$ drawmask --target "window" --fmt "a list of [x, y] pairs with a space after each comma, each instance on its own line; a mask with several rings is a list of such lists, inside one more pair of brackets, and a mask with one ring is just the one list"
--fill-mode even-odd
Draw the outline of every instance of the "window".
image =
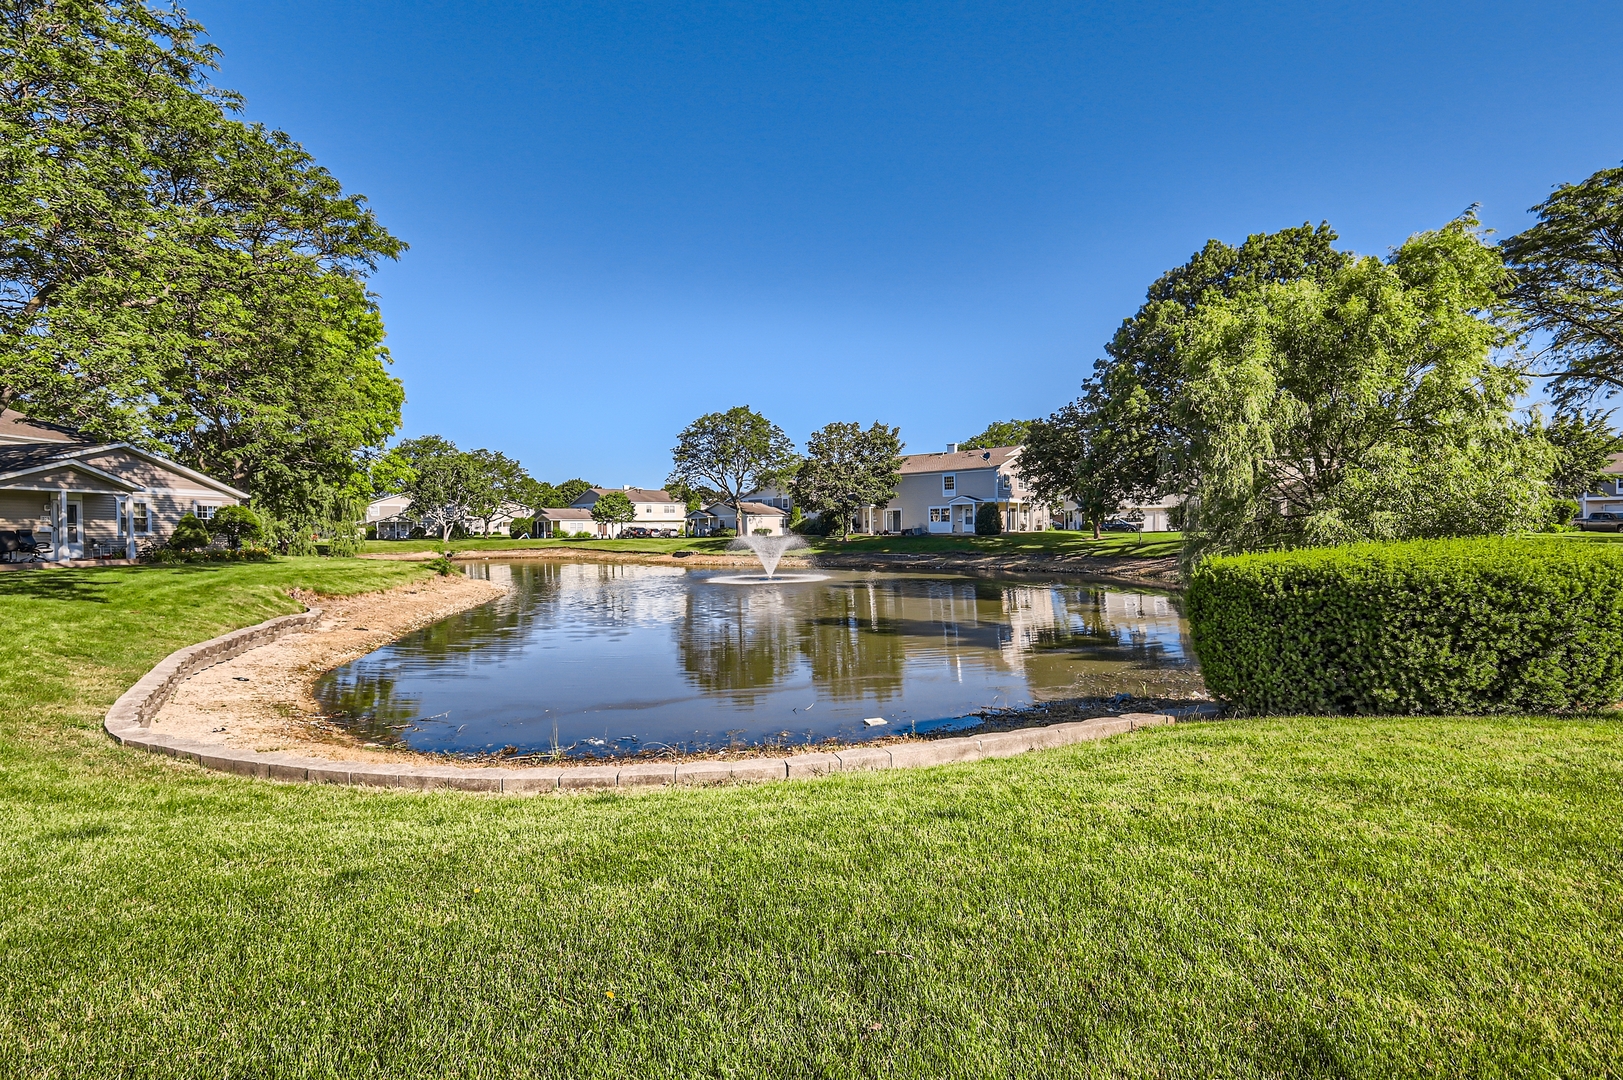
[[675, 514], [677, 511], [677, 507], [674, 505], [665, 505], [665, 514]]
[[942, 484], [943, 494], [950, 495], [955, 492], [955, 474], [949, 473], [943, 475]]
[[144, 535], [151, 533], [151, 521], [148, 505], [144, 502], [132, 502], [130, 511], [133, 530], [136, 535]]
[[929, 519], [931, 523], [950, 523], [951, 519], [951, 507], [931, 507], [929, 511]]
[[194, 502], [193, 507], [193, 513], [199, 520], [206, 521], [210, 520], [215, 514], [217, 507]]

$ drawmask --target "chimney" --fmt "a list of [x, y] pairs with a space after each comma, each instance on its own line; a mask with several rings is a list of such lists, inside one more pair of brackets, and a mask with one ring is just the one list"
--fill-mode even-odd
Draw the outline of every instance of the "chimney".
[[632, 489], [632, 485], [626, 484], [628, 485], [623, 485], [623, 490], [628, 491]]
[[959, 444], [955, 442], [947, 443], [947, 453], [957, 453], [959, 449]]

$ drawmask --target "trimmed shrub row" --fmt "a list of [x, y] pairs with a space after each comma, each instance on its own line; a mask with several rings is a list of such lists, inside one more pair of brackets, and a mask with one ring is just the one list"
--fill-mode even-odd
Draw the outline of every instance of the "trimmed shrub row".
[[1208, 690], [1220, 699], [1253, 713], [1427, 714], [1585, 711], [1623, 699], [1623, 545], [1552, 539], [1485, 538], [1361, 545], [1215, 558], [1203, 563], [1191, 574], [1186, 603], [1193, 641]]

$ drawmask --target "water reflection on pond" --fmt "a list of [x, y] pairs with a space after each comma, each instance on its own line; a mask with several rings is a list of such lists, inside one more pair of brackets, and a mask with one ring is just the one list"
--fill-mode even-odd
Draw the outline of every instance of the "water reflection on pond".
[[[915, 574], [831, 573], [825, 581], [773, 586], [725, 585], [709, 581], [720, 573], [643, 565], [537, 562], [475, 564], [468, 572], [512, 586], [507, 596], [432, 625], [326, 675], [317, 686], [317, 699], [367, 738], [425, 750], [480, 753], [504, 748], [603, 756], [668, 746], [696, 750], [738, 743], [793, 745], [835, 737], [850, 741], [945, 726], [978, 709], [1060, 698], [1114, 694], [1183, 696], [1201, 686], [1183, 621], [1171, 597], [1092, 585]], [[865, 718], [885, 718], [885, 726], [866, 726]]]

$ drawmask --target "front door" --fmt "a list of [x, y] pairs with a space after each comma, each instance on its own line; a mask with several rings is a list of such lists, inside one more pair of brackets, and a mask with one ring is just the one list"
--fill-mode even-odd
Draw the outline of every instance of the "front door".
[[85, 556], [82, 501], [78, 498], [69, 496], [65, 502], [65, 506], [61, 553], [60, 557], [66, 559], [79, 559]]

